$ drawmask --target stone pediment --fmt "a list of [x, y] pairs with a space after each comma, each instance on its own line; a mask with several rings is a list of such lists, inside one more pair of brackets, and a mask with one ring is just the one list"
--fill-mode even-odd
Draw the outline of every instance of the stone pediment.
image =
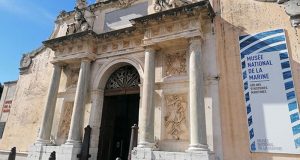
[[145, 46], [157, 44], [161, 42], [182, 38], [183, 39], [196, 36], [202, 36], [202, 26], [212, 22], [215, 14], [208, 0], [206, 0], [167, 10], [148, 15], [130, 20], [133, 26], [122, 29], [112, 31], [98, 34], [91, 30], [87, 30], [48, 40], [43, 42], [45, 45], [55, 51], [55, 56], [54, 60], [64, 61], [68, 59], [79, 59], [85, 56], [92, 58], [105, 53], [118, 52], [126, 53], [134, 51], [132, 48], [139, 49], [144, 49], [141, 47]]

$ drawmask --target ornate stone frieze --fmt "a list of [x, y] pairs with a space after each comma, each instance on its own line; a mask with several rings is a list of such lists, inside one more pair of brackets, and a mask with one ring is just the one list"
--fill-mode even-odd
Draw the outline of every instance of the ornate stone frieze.
[[106, 89], [112, 89], [125, 88], [138, 87], [138, 86], [140, 83], [140, 78], [139, 74], [136, 69], [132, 66], [125, 66], [120, 68], [113, 73], [108, 80], [106, 85]]
[[193, 2], [186, 0], [155, 0], [154, 9], [157, 12], [170, 9], [173, 8], [179, 7], [185, 5], [190, 4]]
[[155, 25], [146, 29], [144, 40], [144, 45], [151, 45], [157, 41], [165, 41], [175, 39], [182, 37], [187, 37], [185, 38], [197, 36], [202, 36], [201, 24], [199, 19], [195, 18], [188, 18], [186, 17], [183, 21], [182, 19], [173, 21], [166, 23], [166, 22], [160, 25]]
[[141, 47], [141, 37], [137, 37], [135, 38], [112, 41], [108, 42], [103, 44], [104, 43], [99, 43], [100, 45], [98, 47], [97, 53], [100, 54], [108, 53], [112, 52], [121, 51], [117, 53], [126, 52], [128, 52], [142, 48]]
[[295, 27], [300, 26], [300, 0], [258, 0], [256, 1], [271, 2], [277, 2], [278, 4], [282, 4], [284, 7], [286, 12], [290, 17], [291, 23], [293, 27]]
[[166, 54], [165, 58], [166, 70], [166, 76], [178, 75], [185, 74], [186, 72], [186, 55], [185, 51], [178, 51], [178, 52], [171, 54]]
[[187, 131], [187, 122], [186, 118], [187, 110], [187, 100], [185, 95], [167, 95], [166, 97], [165, 95], [166, 103], [166, 110], [165, 114], [164, 121], [166, 132], [166, 138], [169, 139], [181, 140], [185, 140], [188, 134]]

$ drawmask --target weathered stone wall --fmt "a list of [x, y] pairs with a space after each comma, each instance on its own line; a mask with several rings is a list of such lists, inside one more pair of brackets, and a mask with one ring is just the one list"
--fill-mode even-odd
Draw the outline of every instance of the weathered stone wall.
[[6, 126], [3, 138], [0, 142], [0, 150], [10, 150], [10, 148], [15, 146], [17, 148], [17, 152], [26, 152], [30, 144], [33, 144], [36, 139], [41, 122], [42, 117], [44, 108], [44, 105], [52, 71], [52, 65], [50, 62], [51, 58], [53, 55], [52, 51], [48, 49], [44, 49], [33, 58], [29, 69], [27, 73], [20, 75], [17, 85], [16, 91], [11, 110]]
[[215, 0], [213, 2], [214, 8], [217, 13], [215, 20], [215, 31], [217, 38], [217, 55], [220, 74], [219, 91], [220, 97], [220, 105], [221, 113], [224, 160], [280, 160], [295, 160], [300, 158], [300, 155], [276, 154], [250, 153], [249, 149], [248, 134], [245, 106], [243, 98], [243, 88], [240, 65], [239, 44], [238, 37], [239, 35], [248, 34], [281, 28], [285, 29], [287, 37], [288, 48], [292, 65], [294, 79], [297, 95], [300, 96], [300, 85], [298, 80], [300, 75], [300, 35], [299, 37], [300, 28], [292, 28], [290, 22], [289, 17], [285, 12], [283, 7], [275, 3], [258, 2], [253, 0]]
[[3, 94], [0, 101], [0, 122], [6, 122], [8, 118], [10, 111], [10, 110], [14, 96], [16, 89], [17, 81], [13, 81], [11, 82], [5, 82], [4, 85]]

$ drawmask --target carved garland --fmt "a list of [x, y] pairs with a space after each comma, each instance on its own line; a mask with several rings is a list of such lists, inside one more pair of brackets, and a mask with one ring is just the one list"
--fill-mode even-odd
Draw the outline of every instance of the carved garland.
[[186, 57], [185, 52], [181, 53], [178, 52], [174, 54], [167, 54], [166, 57], [166, 75], [169, 76], [174, 75], [178, 75], [186, 73]]
[[138, 86], [140, 83], [140, 79], [139, 74], [136, 69], [132, 66], [126, 66], [120, 68], [113, 73], [108, 80], [106, 85], [106, 89], [110, 89], [127, 88], [138, 87]]

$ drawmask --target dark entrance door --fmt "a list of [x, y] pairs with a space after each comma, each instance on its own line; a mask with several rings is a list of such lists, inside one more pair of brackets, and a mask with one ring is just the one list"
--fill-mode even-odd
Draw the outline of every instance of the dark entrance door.
[[126, 160], [128, 156], [129, 145], [130, 141], [131, 128], [134, 124], [138, 124], [139, 102], [139, 94], [130, 94], [128, 95], [105, 96], [104, 101], [103, 108], [101, 125], [100, 130], [99, 145], [98, 156], [98, 160], [114, 160], [119, 156], [122, 160]]

